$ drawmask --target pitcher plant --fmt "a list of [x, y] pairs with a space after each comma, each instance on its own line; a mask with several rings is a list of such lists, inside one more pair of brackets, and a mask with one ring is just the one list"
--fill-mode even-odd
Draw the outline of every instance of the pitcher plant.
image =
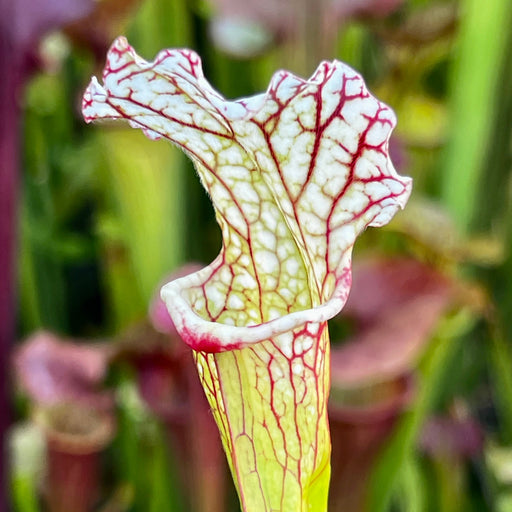
[[207, 267], [165, 285], [161, 293], [178, 332], [194, 352], [199, 375], [219, 429], [243, 511], [326, 511], [330, 474], [330, 441], [327, 413], [330, 373], [329, 344], [327, 321], [340, 311], [348, 297], [351, 281], [351, 252], [357, 236], [368, 226], [383, 226], [408, 201], [412, 180], [397, 175], [388, 155], [388, 140], [396, 121], [393, 111], [370, 94], [359, 74], [340, 61], [322, 62], [310, 79], [304, 80], [284, 70], [274, 74], [266, 93], [233, 101], [226, 100], [204, 79], [199, 56], [191, 50], [164, 50], [150, 63], [138, 56], [123, 36], [110, 47], [101, 85], [94, 77], [83, 97], [83, 114], [87, 123], [99, 119], [123, 119], [152, 139], [164, 138], [182, 148], [193, 161], [198, 174], [213, 203], [223, 242], [219, 256]]

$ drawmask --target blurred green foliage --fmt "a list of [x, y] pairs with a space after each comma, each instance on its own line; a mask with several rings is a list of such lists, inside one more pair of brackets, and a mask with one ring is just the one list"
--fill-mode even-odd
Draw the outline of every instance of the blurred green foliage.
[[[485, 299], [483, 319], [463, 310], [443, 320], [419, 366], [417, 396], [398, 424], [375, 466], [367, 493], [367, 511], [511, 511], [512, 482], [501, 476], [489, 447], [512, 446], [512, 224], [511, 220], [512, 120], [512, 4], [509, 0], [434, 2], [430, 0], [410, 0], [385, 19], [369, 16], [341, 22], [331, 54], [312, 57], [339, 58], [362, 72], [374, 92], [397, 111], [399, 122], [396, 132], [400, 172], [415, 179], [412, 203], [428, 200], [453, 221], [453, 228], [427, 233], [431, 220], [427, 210], [415, 220], [404, 211], [405, 235], [391, 226], [384, 234], [367, 233], [356, 250], [414, 254], [458, 278], [472, 279]], [[85, 126], [78, 111], [79, 98], [91, 74], [98, 74], [102, 65], [86, 47], [75, 45], [69, 35], [59, 34], [57, 66], [34, 76], [26, 87], [23, 110], [24, 129], [22, 187], [19, 221], [19, 338], [41, 327], [69, 336], [99, 337], [120, 333], [145, 318], [149, 300], [164, 277], [186, 260], [212, 261], [220, 247], [220, 237], [210, 205], [187, 158], [168, 143], [148, 141], [140, 132], [121, 127]], [[251, 58], [235, 59], [214, 46], [207, 31], [213, 7], [198, 0], [144, 0], [125, 23], [126, 36], [139, 53], [150, 60], [163, 47], [191, 47], [202, 56], [206, 76], [227, 97], [245, 96], [264, 90], [273, 71], [293, 65], [292, 53], [304, 51], [305, 43], [277, 42]], [[176, 474], [177, 465], [158, 422], [131, 399], [133, 376], [123, 370], [110, 376], [119, 392], [118, 436], [104, 456], [105, 485], [103, 510], [158, 511], [185, 510]], [[482, 455], [464, 460], [460, 467], [428, 458], [418, 450], [418, 435], [429, 414], [449, 411], [455, 401], [462, 401], [471, 415], [479, 420], [486, 435]], [[31, 483], [13, 477], [13, 495], [18, 512], [38, 511]], [[460, 248], [452, 251], [451, 236], [461, 238]], [[512, 466], [510, 451], [501, 456]], [[291, 69], [306, 75], [314, 69]], [[417, 230], [427, 238], [418, 242]]]

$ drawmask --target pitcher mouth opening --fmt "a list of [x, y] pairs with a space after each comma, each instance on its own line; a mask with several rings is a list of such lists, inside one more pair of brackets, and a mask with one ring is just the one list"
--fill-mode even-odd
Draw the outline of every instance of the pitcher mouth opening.
[[252, 325], [241, 326], [231, 325], [222, 322], [205, 319], [196, 312], [184, 296], [188, 287], [202, 285], [208, 274], [208, 266], [199, 271], [173, 281], [163, 286], [161, 290], [161, 296], [178, 331], [185, 343], [195, 350], [214, 353], [244, 348], [291, 331], [302, 326], [307, 323], [320, 323], [325, 322], [338, 314], [343, 307], [347, 299], [351, 281], [351, 271], [349, 265], [344, 270], [330, 299], [318, 306], [302, 310], [294, 311], [275, 319]]

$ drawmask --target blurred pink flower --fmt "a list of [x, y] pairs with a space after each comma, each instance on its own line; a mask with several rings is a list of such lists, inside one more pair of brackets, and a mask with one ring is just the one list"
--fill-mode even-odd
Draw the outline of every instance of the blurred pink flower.
[[74, 402], [97, 408], [105, 408], [112, 405], [112, 397], [109, 392], [101, 390], [101, 383], [106, 374], [109, 357], [112, 353], [111, 348], [106, 345], [79, 344], [73, 341], [65, 341], [53, 334], [41, 330], [28, 338], [14, 354], [14, 364], [18, 381], [21, 387], [30, 397], [34, 402], [40, 405], [51, 405]]
[[340, 24], [350, 18], [361, 15], [372, 16], [385, 16], [402, 4], [404, 0], [335, 0], [331, 2], [308, 0], [263, 0], [259, 1], [239, 0], [209, 0], [219, 17], [244, 20], [260, 23], [277, 35], [283, 37], [290, 36], [297, 30], [301, 17], [301, 11], [308, 7], [308, 3], [316, 9], [324, 9], [324, 22], [329, 25], [334, 23]]
[[461, 460], [473, 457], [481, 453], [483, 447], [484, 437], [483, 429], [479, 423], [470, 417], [458, 417], [451, 415], [442, 416], [433, 416], [427, 420], [423, 428], [420, 439], [420, 448], [432, 458], [449, 458]]
[[106, 375], [108, 364], [114, 352], [112, 347], [106, 344], [80, 344], [73, 340], [64, 340], [51, 333], [42, 331], [30, 336], [14, 353], [14, 367], [19, 385], [32, 401], [32, 417], [43, 432], [46, 440], [46, 477], [44, 493], [49, 512], [90, 512], [100, 492], [100, 453], [110, 441], [115, 431], [115, 419], [113, 413], [114, 400], [111, 392], [102, 390], [101, 385]]
[[333, 484], [331, 490], [329, 511], [357, 512], [362, 509], [369, 476], [378, 454], [390, 435], [401, 414], [413, 398], [415, 389], [414, 370], [418, 358], [427, 345], [436, 326], [443, 314], [456, 303], [457, 291], [455, 283], [431, 267], [413, 259], [397, 258], [361, 260], [353, 269], [353, 288], [342, 314], [335, 320], [340, 321], [342, 317], [350, 317], [355, 323], [354, 333], [341, 343], [333, 346], [331, 356], [331, 378], [332, 386], [329, 408], [332, 443]]
[[426, 344], [441, 315], [453, 304], [457, 289], [454, 283], [433, 268], [416, 260], [400, 258], [390, 259], [367, 260], [354, 266], [353, 279], [353, 290], [343, 311], [343, 317], [352, 318], [356, 324], [356, 334], [334, 348], [332, 354], [332, 382], [346, 387], [377, 383], [398, 377], [411, 370]]
[[212, 38], [222, 49], [239, 56], [248, 56], [262, 50], [271, 38], [282, 40], [297, 38], [304, 30], [303, 24], [319, 23], [322, 30], [322, 37], [330, 38], [341, 25], [351, 18], [362, 16], [378, 17], [387, 15], [403, 3], [403, 0], [335, 0], [331, 2], [307, 0], [263, 0], [258, 2], [245, 0], [210, 0], [215, 13], [212, 23]]

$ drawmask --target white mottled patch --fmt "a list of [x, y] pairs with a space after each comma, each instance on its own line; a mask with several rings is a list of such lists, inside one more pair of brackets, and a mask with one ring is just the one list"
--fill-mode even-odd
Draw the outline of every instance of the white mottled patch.
[[264, 250], [260, 250], [255, 252], [254, 257], [256, 264], [260, 271], [265, 273], [277, 275], [279, 274], [279, 261], [275, 253], [270, 251]]
[[389, 133], [389, 126], [383, 124], [379, 122], [375, 122], [372, 126], [368, 131], [366, 135], [366, 144], [374, 146], [379, 146], [386, 140]]
[[284, 287], [280, 287], [279, 289], [279, 293], [285, 301], [289, 304], [291, 304], [294, 299], [294, 295], [288, 288]]
[[229, 296], [227, 303], [228, 308], [235, 310], [243, 310], [246, 306], [245, 304], [239, 295], [232, 292]]
[[276, 337], [276, 342], [278, 343], [279, 347], [284, 354], [287, 358], [291, 358], [293, 354], [293, 344], [294, 340], [292, 332], [287, 332]]
[[391, 209], [394, 209], [396, 213], [396, 209], [398, 209], [399, 205], [394, 197], [388, 197], [386, 198], [380, 202], [380, 206], [383, 210], [383, 212], [389, 213]]
[[266, 99], [266, 94], [259, 94], [254, 96], [237, 100], [238, 103], [244, 103], [246, 111], [251, 112], [256, 112], [260, 110], [263, 106]]
[[310, 297], [309, 290], [302, 290], [297, 296], [297, 302], [298, 306], [302, 308], [306, 308], [309, 307], [310, 303]]
[[241, 167], [237, 171], [238, 179], [249, 175], [246, 165], [246, 154], [238, 146], [231, 143], [227, 146], [224, 146], [222, 150], [218, 155], [219, 163], [237, 167]]
[[275, 214], [274, 213], [273, 209], [271, 209], [263, 207], [262, 212], [261, 219], [264, 225], [271, 231], [275, 231], [277, 227], [277, 224], [278, 220]]
[[254, 153], [257, 164], [259, 168], [263, 174], [268, 174], [271, 179], [275, 170], [275, 164], [268, 151], [268, 148], [265, 146], [261, 148], [256, 148]]
[[289, 280], [288, 284], [291, 289], [295, 291], [297, 291], [299, 282], [298, 281], [297, 279], [293, 278]]
[[276, 276], [272, 274], [263, 274], [259, 276], [262, 283], [262, 286], [264, 290], [276, 290], [278, 287], [278, 276]]
[[351, 70], [348, 69], [348, 67], [344, 66], [345, 70], [345, 91], [346, 95], [351, 96], [357, 95], [361, 93], [361, 89], [363, 85], [361, 78]]
[[295, 375], [299, 376], [303, 374], [304, 370], [304, 368], [303, 364], [299, 362], [295, 362], [292, 367], [292, 371]]
[[326, 225], [325, 220], [320, 219], [317, 215], [313, 214], [312, 212], [299, 210], [299, 214], [300, 222], [303, 228], [308, 234], [313, 235], [321, 235], [325, 234], [326, 230]]
[[278, 381], [282, 379], [283, 376], [284, 378], [284, 373], [282, 369], [275, 359], [270, 365], [270, 369], [271, 375], [274, 381]]
[[243, 253], [238, 260], [240, 265], [245, 268], [247, 268], [252, 263], [250, 258], [248, 254]]
[[250, 319], [247, 323], [248, 326], [252, 325], [256, 325], [260, 323], [261, 321], [260, 315], [259, 312], [255, 309], [250, 309], [248, 310], [248, 314]]
[[382, 183], [387, 187], [388, 187], [391, 192], [392, 193], [396, 195], [402, 193], [404, 189], [404, 185], [400, 182], [394, 179], [384, 179]]
[[313, 142], [313, 135], [310, 133], [303, 133], [294, 140], [293, 145], [287, 142], [287, 162], [281, 168], [283, 174], [284, 180], [287, 185], [293, 198], [295, 197], [306, 181], [308, 176]]
[[394, 112], [391, 108], [387, 107], [379, 113], [379, 119], [386, 120], [390, 121], [393, 126], [397, 125], [396, 124], [396, 116]]
[[354, 226], [351, 224], [343, 226], [335, 232], [337, 238], [343, 240], [345, 243], [338, 245], [343, 246], [353, 245], [356, 235]]
[[303, 352], [302, 338], [299, 338], [294, 341], [294, 354], [300, 356], [304, 353]]
[[305, 352], [311, 349], [313, 345], [313, 338], [309, 337], [305, 337], [302, 342], [302, 348], [304, 352]]
[[[253, 224], [258, 221], [261, 211], [260, 203], [238, 201], [241, 206], [245, 220], [249, 225]], [[228, 219], [230, 222], [231, 220], [229, 217]]]
[[[337, 118], [336, 117], [324, 132], [324, 137], [336, 142], [333, 146], [333, 151], [336, 151], [335, 146], [343, 146], [349, 153], [354, 154], [356, 153], [358, 148], [359, 134], [354, 125], [348, 123], [344, 120]], [[343, 152], [339, 157], [335, 154], [338, 159], [340, 156], [343, 162], [347, 159], [345, 150], [341, 148]], [[362, 123], [366, 126], [367, 122]]]
[[[166, 115], [170, 117], [174, 117], [176, 110], [177, 105], [180, 105], [180, 109], [183, 103], [179, 97], [173, 96], [168, 97], [164, 95], [159, 95], [157, 92], [151, 103], [152, 108], [156, 110], [161, 111]], [[162, 85], [159, 86], [162, 88]]]
[[377, 167], [379, 167], [384, 170], [388, 161], [389, 157], [380, 151], [370, 148], [366, 148], [363, 153], [362, 158], [366, 159], [372, 163]]
[[208, 301], [212, 303], [217, 307], [223, 306], [225, 302], [225, 296], [222, 290], [217, 286], [208, 286], [206, 289], [206, 294]]
[[277, 244], [277, 239], [274, 233], [270, 231], [266, 230], [262, 230], [258, 235], [258, 239], [262, 247], [265, 247], [266, 249], [275, 253]]
[[218, 106], [223, 114], [227, 117], [233, 119], [239, 119], [244, 117], [247, 115], [247, 111], [245, 107], [241, 103], [235, 102], [226, 102], [226, 101], [221, 104], [219, 102]]
[[292, 111], [297, 115], [303, 114], [307, 114], [314, 118], [316, 110], [316, 104], [315, 99], [311, 96], [304, 96], [304, 94], [300, 97], [300, 101], [294, 100], [292, 104]]
[[[276, 227], [276, 233], [279, 238], [287, 238], [289, 235], [289, 230], [285, 222], [280, 221]], [[285, 211], [285, 213], [289, 218], [293, 218], [293, 214], [294, 212], [293, 208], [291, 204], [287, 199], [283, 199], [281, 203], [280, 203], [284, 210], [289, 210], [289, 213]]]
[[365, 184], [365, 190], [368, 195], [372, 201], [376, 202], [381, 200], [390, 194], [388, 187], [384, 186], [382, 182], [373, 182]]
[[355, 98], [346, 103], [342, 111], [342, 114], [347, 124], [359, 135], [365, 130], [368, 124], [368, 119], [360, 115], [364, 112], [371, 117], [377, 111], [377, 106], [371, 106], [375, 103], [374, 101], [360, 98]]
[[260, 200], [259, 196], [251, 185], [242, 179], [244, 178], [240, 176], [236, 176], [233, 180], [233, 184], [232, 188], [233, 194], [236, 200], [242, 203], [252, 203], [259, 204]]
[[[218, 206], [220, 211], [222, 211], [225, 217], [229, 224], [235, 228], [244, 236], [248, 235], [246, 220], [242, 215], [237, 205], [232, 202], [227, 198], [222, 205], [222, 203], [216, 203]], [[244, 211], [247, 216], [248, 213]]]
[[249, 171], [246, 167], [243, 163], [239, 165], [234, 165], [230, 163], [227, 163], [223, 165], [216, 165], [216, 173], [223, 181], [225, 186], [231, 187], [238, 183], [243, 185], [245, 187], [252, 188], [249, 178]]
[[299, 263], [296, 258], [292, 257], [289, 258], [285, 260], [285, 270], [287, 274], [291, 275], [295, 275], [299, 272], [300, 267]]
[[319, 182], [321, 181], [324, 192], [332, 197], [336, 197], [345, 186], [348, 173], [348, 169], [342, 168], [341, 167], [340, 172], [334, 172], [323, 180], [318, 180]]
[[247, 314], [245, 311], [241, 310], [227, 310], [226, 314], [231, 316], [234, 320], [236, 326], [247, 326]]
[[333, 149], [339, 146], [334, 145], [331, 140], [324, 140], [321, 145], [315, 164], [314, 173], [311, 180], [321, 185], [322, 185], [328, 176], [339, 172], [338, 170], [340, 166], [339, 162], [336, 161]]
[[275, 153], [279, 159], [280, 167], [281, 167], [287, 162], [290, 157], [290, 140], [285, 131], [282, 134], [278, 131], [276, 131], [271, 138], [272, 145]]
[[[282, 114], [279, 120], [278, 129], [279, 136], [280, 136], [288, 140], [292, 140], [298, 136], [299, 134], [303, 132], [303, 129], [297, 121], [297, 116], [303, 112], [301, 103], [294, 103], [291, 107], [285, 110]], [[299, 106], [299, 110], [297, 112], [295, 109], [295, 105]], [[315, 108], [314, 105], [310, 108]]]
[[205, 301], [204, 297], [200, 296], [202, 297], [197, 297], [191, 301], [193, 309], [197, 312], [203, 312], [205, 309]]
[[[271, 84], [279, 83], [277, 82], [282, 81], [275, 91], [277, 97], [279, 101], [284, 102], [289, 98], [296, 95], [296, 88], [298, 85], [302, 85], [303, 81], [299, 78], [284, 71], [280, 71], [275, 74], [272, 78]], [[281, 81], [281, 80], [283, 74], [285, 78]]]
[[232, 281], [233, 277], [229, 268], [225, 266], [222, 266], [217, 274], [218, 279], [220, 279], [223, 284], [226, 285]]
[[242, 289], [253, 290], [257, 288], [257, 283], [253, 276], [246, 272], [235, 276], [234, 281], [236, 284], [237, 288]]
[[[364, 209], [368, 204], [369, 200], [366, 194], [366, 189], [367, 185], [358, 184], [354, 184], [354, 186], [349, 187], [341, 200], [338, 204], [346, 211], [355, 213], [360, 211]], [[362, 190], [358, 190], [358, 186], [362, 188], [364, 187], [364, 191]]]
[[338, 106], [341, 100], [341, 94], [340, 96], [342, 81], [342, 69], [337, 68], [327, 82], [325, 82], [322, 91], [321, 119], [320, 121], [323, 125], [334, 112]]
[[307, 330], [313, 335], [316, 335], [318, 332], [319, 328], [319, 324], [317, 323], [309, 323], [308, 326]]
[[[224, 134], [226, 131], [225, 127], [220, 124], [216, 119], [212, 117], [208, 111], [200, 109], [194, 108], [191, 113], [192, 115], [192, 119], [190, 124], [195, 124], [193, 125], [200, 126], [208, 130], [219, 131]], [[207, 140], [206, 142], [208, 145], [209, 143]]]
[[356, 176], [361, 179], [369, 179], [375, 177], [377, 177], [379, 173], [377, 168], [372, 163], [369, 159], [365, 158], [359, 158], [356, 163], [354, 170]]
[[307, 187], [306, 192], [303, 197], [306, 202], [310, 205], [310, 209], [318, 218], [326, 219], [331, 209], [332, 204], [331, 200], [324, 195], [316, 179], [314, 181], [310, 182]]
[[[332, 158], [338, 165], [343, 167], [347, 167], [351, 164], [352, 156], [350, 147], [343, 147], [341, 144], [342, 141], [338, 137], [334, 138], [329, 137], [335, 142], [328, 147], [330, 147], [329, 152]], [[341, 122], [344, 131], [348, 133], [352, 138], [353, 143], [354, 141], [352, 130], [346, 128], [345, 124]], [[331, 175], [334, 172], [327, 168], [328, 169], [323, 169], [327, 176]], [[352, 153], [357, 150], [357, 144], [352, 144], [356, 147], [352, 149]]]
[[330, 247], [328, 265], [329, 263], [329, 268], [337, 268], [341, 258], [345, 251], [354, 244], [356, 236], [355, 226], [352, 224], [346, 224], [333, 231], [331, 236], [332, 240]]

